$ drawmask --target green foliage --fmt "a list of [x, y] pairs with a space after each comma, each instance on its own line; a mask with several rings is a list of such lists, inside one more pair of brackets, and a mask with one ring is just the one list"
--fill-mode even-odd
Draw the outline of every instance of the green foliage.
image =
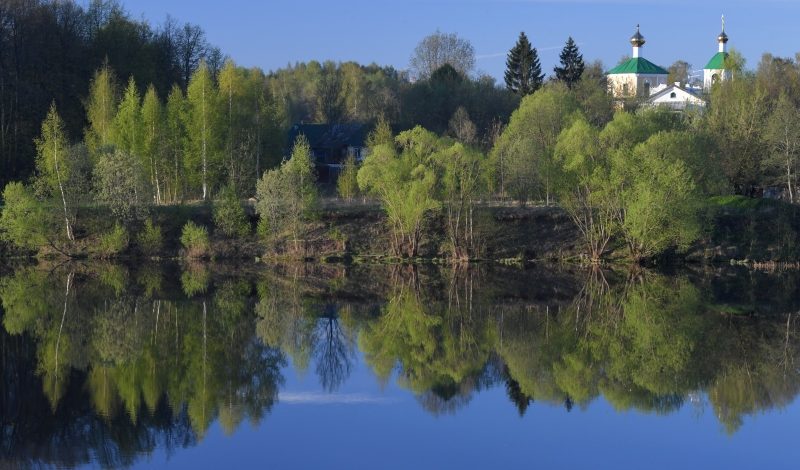
[[358, 195], [359, 190], [357, 177], [358, 169], [354, 156], [348, 156], [345, 160], [342, 170], [337, 179], [337, 192], [340, 197], [349, 201]]
[[389, 122], [382, 116], [381, 116], [375, 127], [370, 133], [367, 138], [366, 143], [367, 148], [371, 149], [383, 145], [394, 145], [394, 136]]
[[[675, 158], [663, 149], [669, 145], [664, 142], [665, 134], [657, 134], [635, 149], [633, 161], [621, 162], [615, 161], [617, 167], [622, 166], [627, 176], [622, 196], [624, 211], [624, 219], [621, 228], [627, 239], [633, 255], [637, 258], [651, 257], [674, 247], [685, 249], [700, 236], [700, 228], [699, 212], [701, 204], [700, 190], [696, 185], [696, 176], [682, 158]], [[688, 150], [691, 154], [691, 147], [681, 147]]]
[[95, 166], [94, 173], [95, 194], [98, 201], [107, 205], [116, 219], [125, 225], [129, 225], [145, 219], [148, 215], [151, 203], [148, 199], [150, 195], [148, 181], [142, 167], [133, 155], [120, 151], [102, 155]]
[[73, 228], [74, 210], [73, 200], [75, 196], [70, 187], [69, 182], [74, 171], [73, 164], [68, 157], [73, 154], [68, 153], [69, 146], [63, 122], [58, 113], [54, 102], [41, 126], [41, 135], [35, 142], [37, 150], [36, 168], [38, 173], [36, 185], [43, 190], [45, 197], [56, 199], [62, 205], [67, 238], [70, 242], [74, 240]]
[[771, 181], [785, 187], [789, 202], [793, 203], [797, 198], [798, 163], [800, 162], [800, 113], [797, 106], [788, 95], [781, 94], [768, 120], [765, 132], [765, 140], [769, 145], [771, 152], [762, 163], [764, 169]]
[[553, 153], [560, 132], [573, 120], [578, 104], [573, 94], [563, 85], [550, 85], [537, 92], [524, 98], [520, 106], [512, 115], [509, 124], [496, 142], [491, 154], [492, 166], [492, 187], [502, 196], [509, 195], [516, 199], [526, 200], [535, 197], [548, 201], [552, 190], [554, 173], [557, 168]]
[[107, 258], [115, 256], [120, 254], [128, 248], [129, 242], [129, 235], [126, 229], [121, 224], [117, 223], [110, 231], [99, 236], [96, 249], [97, 253], [102, 257]]
[[713, 161], [706, 158], [706, 141], [689, 131], [669, 130], [681, 126], [673, 118], [660, 111], [648, 111], [635, 116], [621, 112], [600, 132], [582, 118], [560, 134], [555, 156], [561, 165], [558, 187], [560, 203], [570, 215], [584, 238], [590, 256], [595, 262], [602, 258], [612, 238], [619, 233], [624, 237], [634, 259], [651, 258], [672, 248], [686, 248], [700, 236], [700, 210], [703, 195], [719, 189], [721, 185]]
[[207, 64], [202, 62], [192, 77], [187, 90], [188, 111], [185, 116], [187, 132], [185, 158], [188, 178], [193, 187], [201, 189], [202, 199], [206, 199], [210, 196], [210, 192], [220, 179], [220, 148], [218, 118], [218, 91], [214, 85], [212, 75]]
[[586, 244], [588, 253], [593, 262], [598, 262], [605, 252], [609, 242], [616, 231], [619, 217], [613, 191], [617, 188], [610, 174], [610, 163], [607, 158], [600, 150], [600, 135], [597, 129], [593, 127], [584, 119], [580, 118], [560, 134], [555, 150], [555, 156], [560, 165], [556, 186], [560, 202], [578, 228]]
[[100, 68], [96, 70], [89, 87], [89, 94], [86, 104], [86, 114], [89, 125], [85, 133], [85, 141], [91, 155], [94, 159], [111, 146], [113, 141], [113, 122], [117, 109], [118, 92], [115, 76], [107, 63]]
[[564, 83], [570, 88], [574, 87], [582, 77], [585, 67], [582, 54], [580, 54], [578, 47], [572, 37], [569, 37], [559, 56], [560, 66], [556, 66], [554, 70], [556, 78]]
[[155, 203], [161, 203], [164, 199], [163, 191], [167, 185], [167, 179], [166, 172], [169, 167], [168, 153], [165, 144], [164, 128], [165, 120], [164, 111], [154, 86], [150, 85], [145, 94], [141, 108], [141, 130], [142, 134], [141, 155], [142, 165], [149, 177], [151, 187], [155, 190], [154, 199]]
[[534, 93], [543, 85], [544, 75], [542, 72], [537, 50], [532, 46], [525, 33], [521, 32], [515, 46], [509, 51], [506, 63], [506, 69], [504, 77], [507, 89], [515, 93], [525, 96]]
[[202, 258], [208, 256], [210, 249], [210, 243], [208, 231], [205, 226], [196, 225], [193, 221], [188, 221], [183, 227], [180, 239], [182, 245], [188, 258]]
[[213, 206], [213, 217], [215, 228], [227, 237], [244, 237], [248, 235], [251, 229], [249, 220], [240, 200], [232, 187], [226, 185], [218, 194]]
[[758, 86], [753, 78], [741, 77], [735, 80], [726, 80], [714, 87], [710, 98], [712, 104], [705, 116], [704, 126], [718, 147], [717, 153], [722, 169], [730, 184], [736, 194], [751, 195], [760, 183], [764, 144], [764, 133], [768, 115], [768, 96], [763, 88]]
[[141, 158], [144, 145], [144, 137], [140, 95], [134, 78], [130, 77], [128, 84], [124, 92], [113, 120], [112, 126], [113, 132], [113, 142], [117, 149], [127, 153], [137, 158]]
[[188, 297], [193, 297], [197, 295], [206, 293], [209, 288], [210, 282], [210, 271], [204, 266], [191, 264], [182, 272], [181, 279], [181, 284], [184, 294]]
[[259, 181], [256, 190], [256, 211], [261, 218], [259, 228], [262, 233], [273, 237], [287, 230], [298, 251], [303, 223], [313, 217], [318, 206], [318, 190], [315, 183], [315, 174], [311, 154], [311, 149], [305, 137], [301, 136], [296, 141], [290, 158], [279, 167], [265, 172]]
[[41, 202], [37, 200], [31, 189], [18, 182], [11, 182], [4, 188], [2, 198], [4, 203], [0, 217], [0, 239], [4, 240], [23, 248], [36, 249], [43, 245], [48, 244], [53, 235], [51, 230], [50, 213]]
[[484, 155], [475, 149], [465, 146], [460, 143], [456, 143], [431, 157], [431, 162], [437, 170], [439, 191], [444, 211], [451, 252], [454, 259], [469, 259], [477, 256], [481, 241], [476, 236], [474, 225], [474, 214], [476, 202], [484, 192]]
[[441, 206], [436, 197], [436, 174], [430, 166], [425, 166], [430, 156], [443, 148], [443, 143], [436, 135], [420, 127], [416, 127], [397, 136], [396, 141], [402, 150], [399, 155], [393, 145], [380, 145], [372, 149], [370, 154], [365, 160], [358, 174], [359, 187], [364, 191], [380, 199], [387, 217], [392, 236], [392, 246], [395, 255], [412, 257], [417, 255], [422, 234], [423, 223], [427, 215]]
[[152, 256], [157, 255], [162, 251], [164, 241], [161, 227], [155, 224], [149, 219], [147, 219], [137, 237], [137, 242], [139, 249], [143, 253]]

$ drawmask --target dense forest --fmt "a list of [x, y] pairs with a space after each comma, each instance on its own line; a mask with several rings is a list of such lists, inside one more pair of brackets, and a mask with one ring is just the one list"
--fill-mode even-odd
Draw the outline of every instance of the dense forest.
[[[272, 72], [234, 67], [238, 76], [221, 75], [227, 59], [223, 52], [208, 43], [200, 26], [180, 23], [169, 16], [160, 26], [132, 18], [116, 0], [93, 0], [85, 9], [71, 1], [15, 0], [0, 4], [0, 186], [12, 180], [25, 180], [33, 174], [36, 150], [34, 140], [40, 135], [41, 125], [53, 103], [57, 107], [68, 143], [81, 142], [95, 117], [89, 103], [93, 103], [92, 89], [99, 69], [109, 74], [99, 77], [110, 82], [108, 107], [115, 113], [127, 84], [133, 83], [139, 96], [144, 96], [151, 85], [162, 106], [166, 104], [171, 93], [178, 89], [186, 95], [192, 76], [204, 63], [215, 88], [215, 115], [224, 114], [224, 108], [234, 106], [223, 95], [250, 93], [251, 102], [257, 98], [272, 107], [243, 112], [250, 114], [262, 113], [281, 130], [262, 142], [273, 166], [288, 146], [284, 136], [290, 125], [299, 122], [332, 122], [353, 121], [372, 124], [382, 115], [400, 129], [419, 124], [437, 132], [447, 132], [449, 120], [459, 107], [464, 107], [477, 125], [479, 137], [485, 139], [494, 125], [507, 119], [519, 101], [516, 95], [500, 87], [489, 77], [470, 77], [468, 68], [453, 74], [442, 74], [412, 83], [407, 72], [373, 64], [321, 62], [297, 63]], [[215, 129], [215, 138], [224, 139], [219, 129]], [[239, 125], [228, 115], [227, 125]], [[235, 87], [249, 86], [246, 92]], [[230, 144], [214, 142], [219, 146]]]

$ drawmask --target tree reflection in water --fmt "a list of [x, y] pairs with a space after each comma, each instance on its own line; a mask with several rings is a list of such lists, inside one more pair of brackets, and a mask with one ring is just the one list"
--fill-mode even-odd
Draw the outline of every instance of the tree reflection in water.
[[360, 354], [382, 382], [395, 381], [413, 393], [422, 407], [434, 415], [457, 413], [483, 389], [502, 386], [521, 417], [534, 401], [570, 409], [585, 407], [600, 396], [617, 409], [666, 414], [685, 406], [709, 406], [729, 433], [741, 428], [745, 416], [788, 405], [800, 391], [798, 320], [800, 305], [797, 274], [688, 273], [668, 276], [647, 272], [619, 273], [489, 267], [485, 268], [277, 266], [243, 275], [220, 265], [155, 266], [83, 265], [25, 267], [0, 281], [3, 329], [0, 338], [3, 354], [0, 400], [4, 434], [1, 459], [26, 465], [54, 463], [69, 466], [90, 461], [117, 468], [156, 448], [175, 449], [197, 444], [215, 419], [230, 434], [246, 419], [259, 423], [276, 402], [288, 356], [297, 370], [313, 370], [325, 392], [336, 392], [348, 379]]

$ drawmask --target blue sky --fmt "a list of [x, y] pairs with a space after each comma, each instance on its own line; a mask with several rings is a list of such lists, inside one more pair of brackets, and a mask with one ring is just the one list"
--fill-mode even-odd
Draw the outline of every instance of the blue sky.
[[602, 60], [607, 68], [616, 64], [620, 57], [630, 53], [628, 39], [639, 22], [647, 42], [642, 55], [660, 65], [667, 66], [680, 58], [700, 70], [716, 51], [716, 37], [720, 29], [720, 14], [725, 13], [730, 44], [744, 54], [749, 68], [754, 68], [764, 51], [781, 56], [792, 56], [800, 50], [800, 37], [797, 33], [800, 16], [800, 0], [637, 0], [433, 0], [344, 0], [264, 1], [242, 0], [122, 0], [131, 15], [161, 23], [168, 13], [180, 21], [197, 23], [205, 29], [208, 39], [241, 65], [275, 69], [294, 61], [323, 60], [372, 62], [406, 68], [413, 49], [421, 38], [437, 29], [456, 33], [472, 42], [478, 56], [477, 69], [498, 78], [502, 76], [506, 52], [512, 47], [520, 31], [524, 31], [539, 50], [544, 70], [550, 73], [558, 58], [558, 52], [570, 34], [579, 44], [586, 60]]

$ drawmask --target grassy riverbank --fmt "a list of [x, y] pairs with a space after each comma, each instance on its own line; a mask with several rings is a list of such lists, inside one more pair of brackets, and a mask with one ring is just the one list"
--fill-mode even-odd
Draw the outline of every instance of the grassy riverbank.
[[[150, 258], [173, 259], [187, 256], [179, 240], [184, 226], [189, 221], [209, 229], [210, 246], [207, 259], [274, 260], [300, 260], [335, 263], [447, 262], [450, 252], [443, 217], [426, 218], [418, 257], [411, 260], [394, 257], [391, 252], [390, 231], [386, 229], [386, 216], [377, 204], [361, 201], [348, 202], [333, 197], [323, 201], [314, 218], [304, 224], [297, 239], [284, 232], [269, 239], [257, 234], [257, 219], [250, 210], [251, 234], [241, 237], [229, 237], [214, 229], [212, 206], [198, 203], [155, 207], [152, 212], [153, 223], [161, 229], [163, 239], [162, 248], [155, 253], [144, 253], [133, 236], [128, 247], [115, 256], [108, 256], [99, 251], [99, 237], [89, 233], [106, 233], [115, 226], [106, 208], [95, 206], [82, 208], [77, 215], [76, 241], [69, 249], [69, 255], [79, 258], [105, 258], [135, 259]], [[710, 198], [705, 211], [703, 236], [686, 253], [673, 253], [655, 262], [728, 263], [732, 262], [770, 266], [791, 266], [800, 261], [800, 208], [778, 201], [738, 197]], [[496, 203], [480, 205], [476, 208], [475, 233], [480, 248], [476, 261], [518, 264], [543, 261], [582, 262], [584, 247], [579, 233], [569, 217], [559, 207], [529, 206]], [[63, 257], [64, 253], [45, 245], [37, 253], [18, 250], [4, 244], [0, 249], [0, 256], [7, 258], [46, 257]], [[611, 244], [610, 263], [625, 262], [629, 259], [624, 244], [618, 241]]]

